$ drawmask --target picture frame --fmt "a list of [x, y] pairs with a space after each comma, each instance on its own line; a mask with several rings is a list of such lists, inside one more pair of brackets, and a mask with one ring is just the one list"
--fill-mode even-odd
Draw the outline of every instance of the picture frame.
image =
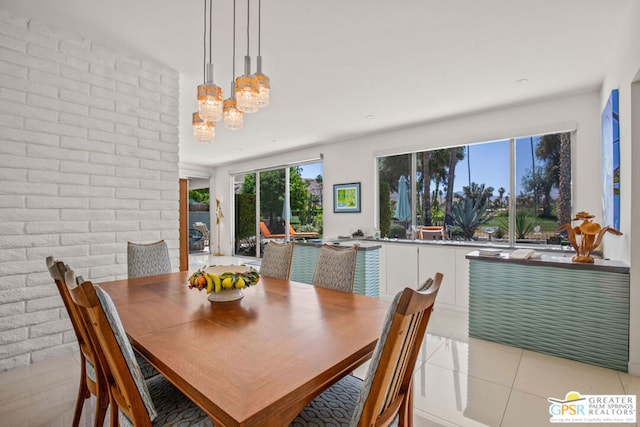
[[603, 225], [608, 225], [618, 230], [620, 229], [620, 155], [619, 132], [619, 92], [617, 88], [611, 91], [610, 96], [601, 116], [602, 125], [601, 129], [602, 133], [602, 171], [603, 193], [602, 197], [603, 203]]
[[334, 184], [333, 189], [334, 199], [333, 213], [357, 213], [361, 212], [361, 186], [360, 182], [355, 182], [357, 183]]

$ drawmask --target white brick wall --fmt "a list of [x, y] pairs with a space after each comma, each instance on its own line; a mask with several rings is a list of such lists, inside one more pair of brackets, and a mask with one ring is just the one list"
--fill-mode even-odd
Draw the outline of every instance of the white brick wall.
[[163, 239], [168, 241], [175, 270], [178, 264], [178, 73], [152, 61], [118, 54], [89, 40], [7, 12], [0, 9], [0, 371], [76, 349], [70, 323], [56, 288], [46, 271], [45, 256], [50, 255], [63, 260], [84, 277], [98, 282], [126, 277], [126, 244], [129, 240], [146, 242]]

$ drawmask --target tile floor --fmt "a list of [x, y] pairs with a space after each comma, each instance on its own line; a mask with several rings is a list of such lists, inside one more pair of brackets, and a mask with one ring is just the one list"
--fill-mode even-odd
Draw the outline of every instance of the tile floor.
[[[577, 391], [582, 394], [638, 394], [640, 390], [640, 378], [620, 372], [468, 337], [466, 314], [437, 307], [432, 317], [414, 375], [414, 423], [415, 427], [474, 426], [535, 427], [549, 425], [549, 397], [563, 398], [568, 391]], [[0, 373], [0, 426], [71, 426], [80, 369], [78, 354], [32, 364]], [[95, 402], [93, 398], [86, 402], [81, 426], [92, 426]], [[355, 374], [360, 375], [365, 371], [363, 366]], [[231, 261], [219, 259], [218, 265]], [[628, 426], [633, 424], [611, 424], [615, 426]], [[590, 424], [597, 427], [607, 424]]]

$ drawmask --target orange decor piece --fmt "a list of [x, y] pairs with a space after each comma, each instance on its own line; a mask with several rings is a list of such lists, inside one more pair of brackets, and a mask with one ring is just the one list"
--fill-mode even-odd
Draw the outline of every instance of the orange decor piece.
[[609, 232], [616, 235], [622, 235], [621, 232], [608, 226], [603, 227], [598, 223], [592, 221], [593, 215], [583, 211], [577, 213], [573, 221], [583, 221], [578, 226], [572, 227], [571, 224], [565, 224], [559, 227], [557, 231], [567, 230], [570, 242], [577, 254], [572, 257], [572, 261], [584, 263], [594, 263], [594, 258], [590, 255], [594, 248], [599, 246], [605, 233]]

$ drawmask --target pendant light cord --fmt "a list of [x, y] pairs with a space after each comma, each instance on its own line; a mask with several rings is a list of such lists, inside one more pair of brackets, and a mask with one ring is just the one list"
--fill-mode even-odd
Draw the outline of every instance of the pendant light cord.
[[204, 12], [203, 14], [204, 22], [203, 29], [204, 27], [203, 38], [203, 82], [206, 83], [206, 51], [207, 53], [206, 46], [207, 25], [206, 12], [207, 0], [204, 0]]
[[258, 4], [259, 8], [258, 23], [258, 56], [261, 56], [261, 0], [259, 0]]
[[249, 0], [247, 0], [247, 56], [249, 56], [249, 31], [250, 19], [249, 17], [250, 13], [250, 9]]
[[235, 77], [235, 62], [236, 40], [236, 0], [234, 0], [233, 5], [233, 40], [232, 47], [233, 45], [232, 60], [232, 82], [234, 81]]
[[[213, 41], [213, 25], [212, 27], [213, 19], [212, 17], [213, 15], [212, 11], [213, 7], [213, 0], [210, 0], [209, 17], [210, 24], [209, 25], [209, 37], [210, 35], [209, 44], [209, 63], [213, 63], [212, 51]], [[213, 76], [211, 76], [211, 79], [213, 79]]]

